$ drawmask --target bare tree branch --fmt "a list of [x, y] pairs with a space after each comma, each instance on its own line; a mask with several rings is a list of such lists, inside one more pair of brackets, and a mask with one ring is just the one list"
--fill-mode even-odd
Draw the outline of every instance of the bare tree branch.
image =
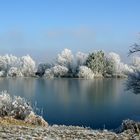
[[130, 45], [131, 49], [129, 51], [128, 55], [131, 55], [132, 54], [140, 51], [140, 45], [135, 43], [135, 45], [134, 43], [131, 47]]

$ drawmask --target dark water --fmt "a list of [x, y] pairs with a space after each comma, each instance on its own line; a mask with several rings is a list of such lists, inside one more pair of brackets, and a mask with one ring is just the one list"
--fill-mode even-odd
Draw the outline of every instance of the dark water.
[[41, 110], [43, 107], [43, 117], [51, 124], [55, 124], [76, 125], [85, 126], [95, 128], [99, 128], [101, 129], [105, 127], [109, 129], [116, 128], [121, 124], [122, 120], [129, 118], [134, 119], [139, 119], [140, 113], [140, 95], [136, 95], [130, 92], [125, 90], [125, 79], [103, 79], [89, 80], [67, 79], [57, 79], [51, 80], [31, 78], [27, 78], [17, 79], [12, 78], [8, 79], [6, 78], [4, 79], [0, 79], [0, 90], [7, 90], [10, 94], [14, 95], [18, 95], [25, 98], [33, 104], [37, 101], [37, 105]]

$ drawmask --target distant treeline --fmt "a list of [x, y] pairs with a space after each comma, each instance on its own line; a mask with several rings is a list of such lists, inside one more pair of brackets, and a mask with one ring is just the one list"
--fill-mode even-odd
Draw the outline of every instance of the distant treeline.
[[128, 74], [133, 73], [139, 69], [140, 69], [140, 57], [134, 56], [130, 65], [122, 63], [120, 56], [114, 52], [106, 53], [102, 51], [95, 51], [89, 54], [86, 54], [82, 52], [79, 52], [74, 55], [71, 50], [67, 49], [65, 49], [59, 54], [58, 54], [54, 62], [50, 63], [46, 61], [46, 63], [40, 63], [37, 67], [36, 63], [29, 55], [21, 57], [17, 57], [12, 55], [8, 55], [0, 56], [0, 77], [29, 77], [36, 76], [49, 78], [60, 77], [66, 77], [79, 78], [92, 79], [95, 77], [126, 77]]

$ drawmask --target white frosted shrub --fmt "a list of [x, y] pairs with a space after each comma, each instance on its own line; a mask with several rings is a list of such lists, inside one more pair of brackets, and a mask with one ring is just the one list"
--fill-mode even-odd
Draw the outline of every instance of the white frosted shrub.
[[13, 109], [12, 114], [16, 117], [14, 118], [21, 119], [22, 119], [22, 120], [26, 118], [32, 111], [32, 110], [31, 106], [27, 103], [25, 99], [20, 97], [15, 96], [13, 99], [12, 104], [12, 111]]
[[3, 76], [22, 76], [20, 75], [27, 76], [32, 76], [34, 75], [35, 67], [35, 63], [34, 61], [29, 55], [21, 57], [22, 58], [17, 58], [16, 56], [10, 55], [3, 55], [5, 56], [0, 56], [0, 74], [1, 78]]
[[134, 71], [132, 67], [126, 64], [123, 64], [122, 67], [123, 69], [122, 70], [124, 74], [127, 74], [135, 72]]
[[79, 78], [92, 79], [94, 78], [94, 74], [91, 69], [85, 66], [80, 66], [79, 69], [78, 76]]
[[5, 77], [5, 71], [1, 70], [0, 73], [0, 77]]
[[84, 53], [80, 52], [76, 53], [76, 55], [73, 55], [71, 50], [67, 49], [64, 49], [59, 55], [58, 53], [56, 64], [55, 64], [58, 68], [57, 64], [58, 65], [66, 67], [64, 71], [65, 71], [67, 67], [68, 71], [68, 75], [66, 71], [66, 75], [67, 74], [66, 76], [73, 76], [76, 75], [77, 71], [79, 67], [79, 66], [84, 65], [85, 65], [87, 57], [88, 57], [88, 55]]
[[122, 71], [122, 66], [123, 64], [121, 62], [120, 56], [117, 54], [113, 52], [110, 52], [107, 56], [108, 60], [112, 62], [113, 64], [113, 73], [116, 74], [120, 74]]
[[23, 76], [21, 72], [18, 68], [14, 67], [11, 67], [8, 72], [7, 75], [7, 76], [12, 77], [22, 77]]
[[46, 69], [44, 76], [45, 77], [49, 79], [50, 79], [54, 78], [54, 74], [52, 70], [53, 69]]
[[47, 63], [40, 63], [37, 68], [37, 70], [36, 75], [43, 76], [45, 74], [45, 70], [51, 68], [52, 67], [51, 64]]
[[126, 64], [125, 65], [122, 61], [121, 63], [121, 59], [119, 55], [113, 52], [112, 52], [110, 53], [109, 53], [107, 57], [109, 60], [110, 61], [113, 63], [113, 70], [114, 74], [128, 74], [128, 73], [133, 71], [131, 67]]
[[88, 55], [84, 53], [80, 52], [79, 51], [76, 55], [76, 61], [78, 62], [76, 62], [78, 66], [85, 65]]
[[0, 56], [0, 69], [6, 71], [11, 67], [14, 67], [18, 65], [18, 58], [16, 56], [10, 55], [6, 54], [8, 55]]
[[95, 74], [98, 78], [100, 76], [103, 77], [101, 76], [105, 73], [106, 69], [105, 71], [106, 67], [105, 63], [106, 61], [105, 54], [102, 50], [100, 51], [94, 52], [90, 54], [89, 55], [86, 61], [86, 66], [90, 68]]
[[108, 59], [118, 64], [119, 63], [121, 62], [120, 56], [116, 53], [112, 52], [110, 52], [107, 57], [110, 58]]
[[11, 116], [17, 119], [21, 119], [24, 120], [33, 110], [31, 106], [26, 102], [24, 98], [18, 97], [16, 96], [12, 97], [6, 92], [8, 91], [2, 91], [0, 94], [0, 117], [9, 116]]
[[64, 66], [57, 65], [52, 68], [52, 72], [54, 73], [55, 77], [59, 77], [64, 76], [67, 74], [68, 70], [68, 68]]
[[33, 76], [35, 71], [35, 61], [28, 55], [26, 56], [24, 56], [20, 58], [20, 67], [21, 73], [25, 76]]
[[47, 78], [61, 77], [66, 75], [68, 71], [68, 68], [64, 66], [58, 65], [57, 65], [53, 67], [49, 69], [48, 68], [45, 72], [45, 75], [43, 75]]
[[69, 69], [71, 66], [72, 65], [74, 56], [73, 55], [71, 51], [72, 50], [66, 49], [65, 49], [59, 54], [58, 54], [57, 58], [57, 62], [59, 65], [67, 67]]
[[8, 95], [6, 91], [2, 91], [4, 92], [1, 92], [0, 97], [0, 117], [5, 116], [10, 116], [12, 112], [12, 99], [9, 94]]

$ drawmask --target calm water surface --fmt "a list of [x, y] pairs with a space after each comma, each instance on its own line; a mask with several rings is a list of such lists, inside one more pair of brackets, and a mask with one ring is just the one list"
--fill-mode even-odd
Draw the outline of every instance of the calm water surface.
[[93, 128], [99, 128], [101, 129], [105, 127], [109, 129], [116, 128], [121, 124], [122, 120], [129, 118], [132, 119], [139, 119], [140, 113], [140, 95], [136, 95], [129, 91], [125, 91], [125, 79], [98, 79], [94, 80], [70, 79], [54, 79], [52, 80], [32, 78], [17, 78], [19, 79], [13, 78], [2, 78], [0, 81], [0, 91], [7, 90], [11, 94], [20, 96], [25, 98], [33, 104], [37, 101], [38, 108], [43, 109], [43, 117], [47, 120], [49, 124], [57, 124], [74, 125], [85, 126]]

